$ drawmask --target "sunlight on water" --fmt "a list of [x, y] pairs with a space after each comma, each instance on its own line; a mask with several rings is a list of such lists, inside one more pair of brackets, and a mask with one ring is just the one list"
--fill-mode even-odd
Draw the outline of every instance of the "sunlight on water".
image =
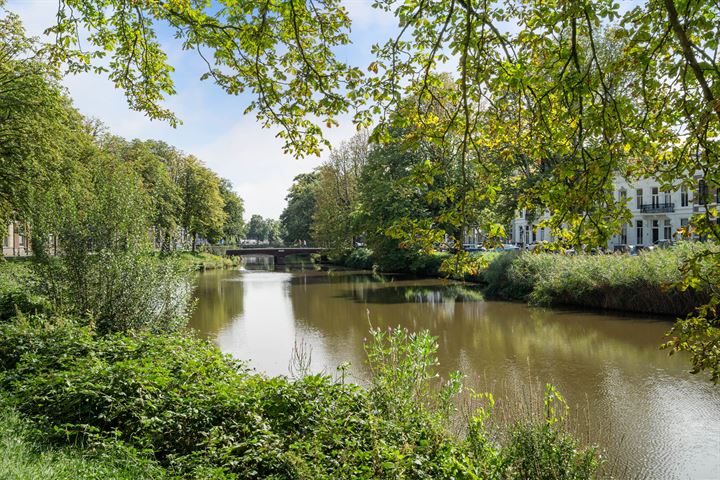
[[568, 400], [577, 428], [604, 449], [617, 478], [670, 478], [720, 479], [720, 389], [698, 376], [689, 375], [687, 357], [671, 357], [657, 349], [670, 324], [666, 321], [581, 312], [538, 309], [508, 302], [485, 302], [475, 289], [445, 280], [374, 276], [370, 273], [337, 271], [267, 271], [268, 259], [245, 264], [246, 270], [209, 272], [199, 275], [197, 290], [198, 303], [191, 325], [203, 335], [213, 339], [223, 350], [251, 363], [258, 371], [271, 375], [287, 375], [294, 342], [305, 341], [312, 351], [312, 369], [334, 375], [336, 366], [349, 361], [355, 382], [364, 383], [369, 373], [365, 367], [363, 343], [371, 324], [380, 327], [400, 325], [414, 330], [428, 329], [438, 337], [442, 375], [458, 369], [467, 375], [466, 383], [482, 390], [492, 390], [499, 400], [499, 408], [514, 411], [547, 382], [555, 384]]

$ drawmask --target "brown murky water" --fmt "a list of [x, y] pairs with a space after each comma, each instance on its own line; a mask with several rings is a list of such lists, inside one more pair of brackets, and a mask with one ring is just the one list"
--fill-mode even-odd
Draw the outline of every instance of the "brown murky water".
[[485, 391], [490, 390], [506, 405], [532, 403], [535, 386], [552, 382], [565, 396], [578, 429], [603, 448], [616, 478], [701, 479], [720, 479], [720, 388], [710, 384], [705, 378], [689, 374], [687, 357], [669, 355], [657, 349], [670, 325], [669, 321], [572, 311], [531, 308], [515, 303], [485, 301], [471, 288], [443, 280], [378, 277], [363, 272], [234, 270], [202, 273], [199, 277], [197, 291], [198, 302], [191, 325], [227, 351], [268, 375], [286, 375], [294, 343], [302, 341], [312, 350], [312, 370], [334, 374], [337, 366], [348, 361], [354, 380], [362, 384], [367, 377], [363, 344], [370, 326], [400, 326], [415, 330], [428, 329], [438, 337], [441, 375], [458, 369], [467, 375], [467, 383]]

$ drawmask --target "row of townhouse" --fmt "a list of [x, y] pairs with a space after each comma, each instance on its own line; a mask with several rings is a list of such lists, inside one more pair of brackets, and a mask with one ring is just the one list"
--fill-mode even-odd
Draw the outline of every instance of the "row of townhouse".
[[[613, 236], [607, 245], [609, 250], [624, 250], [631, 246], [644, 247], [671, 242], [679, 238], [678, 229], [687, 226], [690, 218], [695, 214], [704, 212], [706, 207], [720, 204], [720, 189], [708, 186], [698, 175], [696, 189], [692, 190], [684, 186], [670, 191], [663, 191], [655, 179], [644, 179], [632, 184], [623, 179], [616, 179], [614, 189], [617, 200], [627, 202], [632, 217], [631, 222], [623, 226], [621, 232]], [[553, 241], [549, 228], [541, 228], [537, 226], [548, 214], [534, 220], [530, 219], [527, 211], [523, 211], [513, 220], [510, 231], [510, 242], [520, 246], [527, 246], [546, 241]]]

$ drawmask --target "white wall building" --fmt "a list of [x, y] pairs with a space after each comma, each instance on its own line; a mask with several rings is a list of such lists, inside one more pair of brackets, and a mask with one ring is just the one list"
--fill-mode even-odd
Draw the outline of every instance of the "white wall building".
[[[614, 188], [616, 199], [626, 201], [632, 217], [630, 223], [624, 226], [620, 233], [613, 236], [608, 245], [609, 250], [624, 249], [631, 246], [647, 247], [673, 241], [678, 239], [677, 230], [687, 225], [692, 215], [704, 211], [704, 205], [717, 205], [720, 200], [720, 189], [708, 187], [698, 175], [696, 187], [691, 189], [685, 187], [677, 188], [671, 191], [663, 191], [656, 179], [644, 179], [631, 184], [623, 179], [616, 180]], [[540, 228], [536, 225], [546, 218], [547, 214], [531, 222], [528, 218], [527, 212], [523, 211], [511, 224], [512, 242], [518, 245], [525, 246], [552, 240], [549, 228]]]

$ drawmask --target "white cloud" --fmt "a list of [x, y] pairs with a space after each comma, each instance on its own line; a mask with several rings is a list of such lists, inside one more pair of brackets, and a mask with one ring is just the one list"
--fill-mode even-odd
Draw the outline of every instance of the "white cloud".
[[[284, 198], [296, 175], [310, 171], [321, 163], [322, 158], [312, 157], [297, 159], [282, 153], [283, 141], [275, 137], [275, 130], [261, 129], [252, 117], [248, 116], [240, 120], [226, 133], [205, 144], [194, 146], [191, 150], [218, 174], [232, 182], [238, 194], [245, 199], [245, 207], [248, 215], [257, 213], [266, 217], [278, 218], [285, 205]], [[353, 135], [354, 128], [346, 118], [340, 127], [326, 132], [329, 139], [333, 142], [344, 140]]]
[[372, 8], [373, 0], [343, 0], [342, 3], [346, 8], [353, 23], [353, 28], [366, 29], [386, 29], [394, 27], [398, 24], [392, 12], [387, 12], [383, 10]]
[[[246, 98], [228, 96], [210, 82], [200, 82], [199, 77], [204, 68], [202, 61], [195, 53], [182, 51], [173, 39], [164, 39], [171, 63], [177, 67], [175, 75], [177, 94], [167, 100], [166, 105], [184, 121], [176, 130], [163, 122], [149, 120], [144, 114], [129, 109], [123, 92], [117, 89], [107, 77], [88, 73], [66, 77], [63, 82], [79, 110], [85, 115], [98, 118], [108, 126], [112, 133], [126, 137], [163, 140], [188, 153], [196, 155], [221, 176], [230, 180], [245, 201], [247, 216], [254, 213], [277, 218], [285, 205], [284, 198], [296, 174], [310, 171], [320, 163], [321, 159], [315, 157], [298, 160], [282, 153], [283, 141], [274, 137], [278, 130], [261, 129], [252, 114], [243, 116]], [[38, 36], [55, 21], [57, 3], [45, 0], [10, 0], [8, 9], [19, 14], [29, 34]], [[371, 9], [371, 0], [345, 0], [358, 29], [372, 31], [380, 24], [393, 24], [392, 17]], [[341, 127], [326, 132], [331, 142], [347, 139], [356, 132], [348, 117], [341, 120]]]

